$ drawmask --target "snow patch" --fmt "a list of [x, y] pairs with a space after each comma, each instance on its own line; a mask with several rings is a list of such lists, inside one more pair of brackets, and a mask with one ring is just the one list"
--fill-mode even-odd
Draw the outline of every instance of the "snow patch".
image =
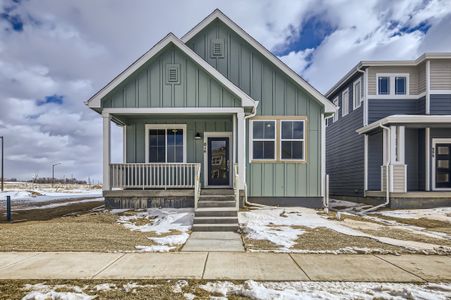
[[407, 219], [416, 219], [423, 218], [440, 221], [444, 222], [451, 223], [451, 207], [442, 207], [438, 208], [425, 209], [405, 210], [390, 210], [377, 212], [377, 214], [392, 217]]

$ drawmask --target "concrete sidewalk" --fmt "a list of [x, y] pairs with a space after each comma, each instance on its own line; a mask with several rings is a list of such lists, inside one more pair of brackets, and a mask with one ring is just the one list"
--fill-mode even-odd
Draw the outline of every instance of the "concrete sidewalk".
[[251, 253], [227, 252], [190, 252], [168, 253], [100, 253], [78, 252], [54, 252], [38, 253], [0, 252], [0, 279], [173, 279], [244, 280], [248, 279], [274, 281], [354, 281], [387, 282], [451, 282], [451, 257], [445, 256], [405, 255], [401, 256], [381, 255], [350, 255], [304, 254]]

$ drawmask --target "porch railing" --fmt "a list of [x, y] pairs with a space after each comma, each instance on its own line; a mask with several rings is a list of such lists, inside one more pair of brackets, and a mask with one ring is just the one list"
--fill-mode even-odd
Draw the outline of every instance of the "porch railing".
[[201, 175], [201, 171], [200, 164], [197, 165], [195, 169], [195, 177], [194, 196], [194, 201], [195, 209], [199, 208], [198, 207], [198, 202], [200, 197], [201, 189], [201, 183], [200, 179]]
[[110, 182], [112, 188], [143, 188], [141, 189], [150, 188], [194, 188], [196, 184], [196, 177], [200, 171], [200, 163], [124, 163], [122, 164], [110, 164]]

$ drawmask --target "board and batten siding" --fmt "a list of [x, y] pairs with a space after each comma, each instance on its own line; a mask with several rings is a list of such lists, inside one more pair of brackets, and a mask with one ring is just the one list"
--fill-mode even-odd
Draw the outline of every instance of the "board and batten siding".
[[[255, 49], [220, 20], [215, 20], [186, 43], [189, 47], [231, 81], [255, 100], [260, 102], [257, 111], [258, 116], [294, 115], [307, 117], [306, 163], [248, 163], [247, 168], [247, 181], [250, 197], [315, 197], [321, 195], [321, 158], [320, 154], [321, 130], [321, 119], [322, 107], [313, 97], [264, 57]], [[212, 58], [210, 54], [211, 40], [220, 39], [224, 41], [224, 58]]]
[[[213, 78], [203, 70], [185, 54], [172, 45], [169, 45], [138, 70], [102, 99], [102, 104], [103, 108], [140, 108], [175, 107], [231, 107], [240, 106], [240, 100], [223, 86], [220, 82]], [[179, 65], [179, 76], [180, 80], [179, 84], [167, 84], [166, 79], [167, 65], [174, 64]]]
[[203, 170], [204, 157], [203, 146], [203, 140], [195, 140], [196, 133], [200, 133], [203, 138], [205, 132], [232, 132], [233, 128], [232, 117], [220, 116], [215, 116], [198, 118], [191, 116], [185, 116], [181, 118], [178, 116], [153, 116], [150, 118], [135, 118], [126, 120], [126, 163], [143, 163], [146, 161], [145, 156], [145, 124], [186, 124], [187, 130], [186, 147], [187, 163], [201, 163], [202, 167], [201, 171], [202, 183], [204, 174]]
[[[419, 90], [425, 90], [425, 88], [419, 86], [421, 85], [418, 83], [424, 81], [424, 79], [419, 80], [419, 71], [417, 67], [411, 66], [413, 67], [407, 66], [409, 67], [403, 66], [404, 67], [395, 66], [391, 67], [389, 66], [384, 67], [368, 67], [368, 95], [377, 95], [377, 80], [376, 76], [380, 73], [394, 73], [392, 74], [404, 73], [409, 74], [409, 95], [416, 95], [422, 92]], [[423, 85], [423, 83], [420, 84]]]
[[451, 90], [451, 60], [440, 59], [434, 60], [436, 59], [430, 61], [431, 90]]

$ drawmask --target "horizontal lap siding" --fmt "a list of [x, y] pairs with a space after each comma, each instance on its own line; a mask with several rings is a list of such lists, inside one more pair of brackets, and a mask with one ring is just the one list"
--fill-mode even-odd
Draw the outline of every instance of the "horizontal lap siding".
[[[405, 163], [407, 166], [407, 191], [420, 191], [420, 176], [419, 167], [421, 163], [424, 163], [424, 157], [420, 157], [420, 153], [423, 153], [419, 149], [420, 144], [419, 141], [419, 130], [415, 129], [405, 128]], [[424, 138], [423, 143], [424, 145]]]
[[[147, 108], [168, 107], [234, 107], [240, 105], [240, 100], [227, 90], [220, 82], [213, 78], [204, 71], [186, 55], [173, 46], [168, 46], [157, 56], [152, 59], [128, 78], [125, 82], [118, 86], [113, 91], [103, 98], [102, 103], [103, 107], [108, 108], [136, 108], [143, 107]], [[166, 84], [166, 66], [169, 64], [178, 64], [180, 67], [179, 72], [180, 84]]]
[[377, 190], [381, 190], [381, 167], [383, 164], [383, 138], [382, 131], [378, 133], [373, 135], [368, 135], [368, 190], [373, 191]]
[[333, 195], [362, 196], [364, 187], [364, 137], [356, 132], [357, 129], [362, 127], [363, 121], [363, 109], [362, 106], [327, 127], [326, 160], [327, 173], [330, 178], [330, 193]]
[[[320, 142], [321, 106], [316, 100], [264, 57], [255, 49], [220, 21], [216, 20], [187, 42], [188, 46], [231, 81], [254, 99], [260, 102], [257, 111], [257, 116], [290, 115], [306, 116], [308, 120], [307, 144], [307, 163], [249, 163], [247, 169], [247, 182], [249, 189], [249, 197], [285, 197], [294, 196], [298, 197], [317, 196], [321, 194], [320, 178], [321, 172]], [[210, 49], [212, 39], [223, 39], [225, 47], [224, 58], [211, 58]]]
[[451, 94], [431, 94], [430, 97], [430, 112], [431, 114], [442, 115], [451, 115]]
[[431, 84], [431, 90], [451, 90], [451, 60], [431, 60], [430, 64]]
[[404, 114], [410, 114], [414, 115], [419, 114], [424, 114], [424, 98], [423, 96], [420, 100], [414, 99], [369, 99], [368, 112], [368, 116], [369, 124], [383, 118], [391, 115]]

